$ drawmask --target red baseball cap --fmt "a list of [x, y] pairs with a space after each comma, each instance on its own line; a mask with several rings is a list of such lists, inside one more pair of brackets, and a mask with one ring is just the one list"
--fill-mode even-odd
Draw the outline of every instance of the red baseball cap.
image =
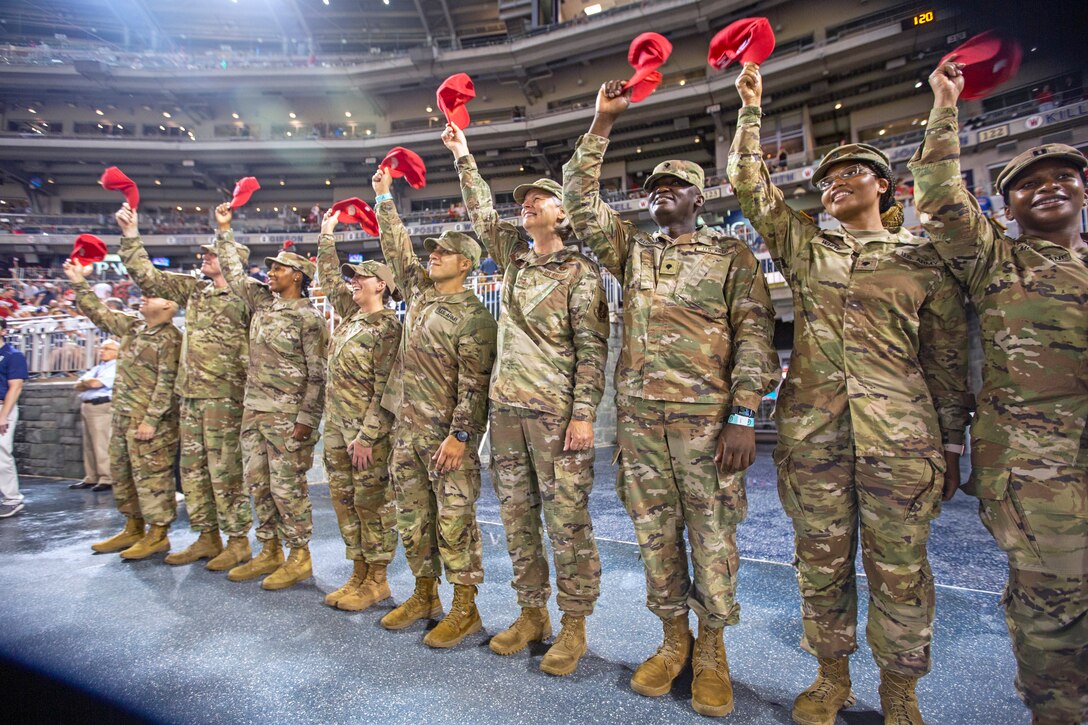
[[370, 205], [358, 198], [353, 197], [334, 203], [331, 208], [332, 210], [338, 212], [338, 222], [346, 224], [359, 224], [365, 232], [373, 236], [377, 236], [379, 231], [376, 214]]
[[230, 203], [231, 209], [235, 209], [244, 205], [249, 201], [253, 193], [261, 188], [256, 178], [249, 176], [238, 180], [234, 189], [232, 201]]
[[775, 37], [768, 19], [764, 17], [739, 19], [719, 31], [711, 40], [708, 55], [708, 63], [717, 70], [723, 70], [733, 62], [762, 64], [773, 52], [775, 44]]
[[631, 102], [638, 102], [648, 97], [661, 82], [662, 76], [657, 70], [671, 55], [673, 45], [663, 36], [654, 32], [646, 32], [636, 37], [629, 46], [628, 61], [636, 71], [624, 85], [624, 90], [631, 89]]
[[89, 234], [81, 234], [75, 240], [69, 259], [82, 266], [86, 266], [95, 262], [101, 261], [105, 258], [107, 251], [106, 245], [99, 237]]
[[1022, 48], [1016, 39], [1004, 36], [995, 31], [987, 31], [971, 38], [944, 57], [940, 62], [952, 61], [963, 65], [964, 88], [959, 98], [965, 100], [976, 100], [987, 96], [990, 92], [1016, 75], [1022, 59]]
[[470, 117], [465, 104], [476, 96], [474, 84], [470, 77], [464, 73], [457, 73], [445, 79], [436, 91], [438, 108], [442, 110], [448, 122], [460, 129], [467, 127], [470, 122]]
[[426, 168], [420, 156], [406, 148], [398, 146], [391, 149], [379, 165], [379, 168], [388, 168], [393, 178], [404, 177], [409, 185], [417, 189], [423, 188], [426, 184]]
[[98, 182], [102, 187], [108, 190], [121, 191], [124, 195], [130, 207], [134, 210], [138, 208], [139, 202], [139, 193], [137, 185], [118, 168], [113, 165], [104, 171]]

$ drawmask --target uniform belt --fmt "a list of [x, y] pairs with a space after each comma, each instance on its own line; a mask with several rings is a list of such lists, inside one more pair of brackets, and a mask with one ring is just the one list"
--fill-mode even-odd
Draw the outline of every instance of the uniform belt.
[[112, 402], [112, 398], [106, 397], [108, 398], [102, 398], [91, 400], [84, 400], [83, 402], [89, 405], [98, 405], [107, 404]]

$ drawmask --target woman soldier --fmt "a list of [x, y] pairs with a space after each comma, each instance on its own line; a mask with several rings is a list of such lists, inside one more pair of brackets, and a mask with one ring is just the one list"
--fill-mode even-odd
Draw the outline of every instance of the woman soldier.
[[563, 628], [539, 666], [542, 671], [555, 675], [571, 674], [586, 651], [585, 622], [598, 597], [601, 568], [587, 505], [593, 479], [593, 420], [603, 393], [609, 319], [599, 268], [575, 248], [564, 246], [573, 233], [561, 202], [562, 186], [547, 178], [518, 186], [512, 193], [520, 208], [520, 225], [533, 242], [528, 244], [513, 224], [499, 220], [488, 185], [481, 177], [462, 130], [448, 123], [441, 137], [454, 156], [466, 207], [475, 231], [504, 274], [497, 356], [490, 381], [490, 436], [493, 478], [514, 571], [513, 585], [522, 611], [516, 622], [490, 640], [490, 648], [499, 655], [510, 655], [552, 634], [547, 607], [550, 592], [548, 566], [542, 541], [541, 512], [552, 544]]
[[[227, 202], [216, 208], [218, 228], [215, 247], [223, 274], [234, 292], [245, 301], [252, 312], [249, 342], [249, 356], [242, 428], [243, 466], [258, 521], [257, 536], [263, 547], [258, 557], [227, 572], [231, 581], [246, 581], [268, 573], [261, 586], [271, 591], [286, 588], [313, 575], [308, 545], [312, 534], [312, 512], [306, 475], [311, 465], [324, 401], [327, 331], [324, 321], [307, 296], [315, 265], [303, 256], [285, 251], [265, 260], [269, 267], [267, 285], [247, 275], [234, 245], [230, 226], [232, 212]], [[285, 563], [282, 542], [291, 549]]]
[[[331, 338], [328, 356], [328, 382], [326, 390], [326, 421], [323, 435], [325, 468], [329, 479], [330, 494], [348, 559], [353, 562], [353, 574], [345, 585], [326, 596], [324, 604], [348, 611], [361, 611], [391, 596], [385, 570], [393, 557], [397, 541], [395, 500], [389, 475], [390, 437], [393, 415], [379, 405], [400, 344], [402, 325], [388, 304], [391, 299], [400, 300], [390, 268], [374, 260], [340, 267], [334, 236], [339, 212], [330, 209], [322, 219], [318, 250], [318, 270], [322, 288], [341, 320]], [[341, 275], [351, 278], [346, 284]]]
[[793, 721], [806, 724], [833, 723], [839, 710], [854, 703], [847, 658], [856, 648], [856, 554], [859, 522], [863, 564], [869, 580], [868, 640], [880, 670], [880, 699], [887, 723], [922, 723], [914, 690], [917, 679], [929, 671], [935, 589], [925, 550], [930, 524], [939, 511], [942, 492], [949, 498], [957, 487], [967, 414], [966, 371], [966, 324], [961, 292], [932, 245], [904, 230], [887, 156], [865, 143], [839, 146], [823, 158], [811, 177], [827, 213], [840, 223], [836, 229], [823, 229], [807, 215], [790, 209], [762, 161], [759, 137], [762, 83], [757, 66], [748, 62], [735, 83], [743, 103], [727, 169], [746, 217], [762, 236], [793, 291], [795, 322], [792, 362], [777, 403], [779, 495], [795, 529], [796, 567], [803, 604], [803, 648], [819, 659], [819, 676], [794, 702]]

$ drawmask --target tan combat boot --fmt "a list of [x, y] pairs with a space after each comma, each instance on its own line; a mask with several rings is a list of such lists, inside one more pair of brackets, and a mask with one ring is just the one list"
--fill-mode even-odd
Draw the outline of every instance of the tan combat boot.
[[493, 636], [489, 643], [490, 649], [497, 654], [504, 656], [512, 655], [522, 650], [529, 644], [536, 641], [543, 641], [550, 637], [552, 632], [549, 615], [546, 608], [523, 607], [519, 616], [511, 626]]
[[641, 695], [655, 697], [663, 695], [670, 691], [673, 682], [689, 661], [693, 644], [687, 616], [683, 615], [669, 620], [663, 620], [663, 642], [654, 655], [642, 663], [636, 670], [630, 681], [631, 688]]
[[585, 627], [585, 618], [580, 616], [564, 614], [561, 621], [561, 630], [555, 641], [541, 661], [540, 668], [545, 673], [557, 676], [565, 676], [574, 672], [581, 658], [588, 649], [586, 640]]
[[290, 553], [285, 563], [262, 581], [262, 588], [266, 590], [281, 590], [312, 577], [312, 559], [307, 545], [296, 548], [291, 548]]
[[838, 712], [855, 704], [856, 698], [852, 692], [848, 656], [827, 658], [819, 658], [819, 672], [813, 684], [799, 695], [795, 700], [792, 712], [793, 721], [799, 725], [834, 725]]
[[474, 601], [478, 588], [474, 585], [455, 584], [453, 601], [449, 612], [424, 638], [424, 644], [433, 648], [452, 648], [468, 636], [481, 630], [482, 624], [479, 613]]
[[168, 525], [151, 525], [144, 537], [140, 539], [137, 543], [121, 552], [121, 557], [130, 560], [142, 560], [156, 553], [170, 550], [170, 543], [167, 537]]
[[886, 725], [924, 725], [915, 692], [917, 677], [905, 675], [887, 670], [881, 668], [880, 675], [880, 682], [878, 690]]
[[698, 637], [694, 643], [692, 693], [691, 703], [694, 710], [701, 715], [713, 717], [724, 717], [732, 711], [734, 703], [733, 691], [723, 639], [723, 629], [700, 622]]
[[165, 557], [165, 563], [171, 565], [186, 565], [205, 558], [211, 559], [223, 552], [223, 546], [218, 529], [201, 532], [198, 537], [191, 545], [179, 552], [173, 553]]
[[250, 560], [252, 556], [249, 540], [247, 536], [230, 536], [225, 549], [206, 564], [205, 568], [211, 571], [226, 571]]
[[376, 603], [392, 597], [386, 574], [387, 565], [383, 563], [368, 564], [368, 570], [362, 584], [346, 594], [337, 604], [337, 608], [347, 611], [364, 611]]
[[138, 517], [128, 517], [124, 529], [119, 533], [105, 540], [92, 544], [91, 548], [97, 553], [113, 553], [125, 550], [134, 545], [145, 536], [145, 524], [143, 519]]
[[346, 583], [342, 586], [326, 595], [324, 599], [324, 604], [335, 608], [340, 599], [361, 586], [366, 577], [368, 568], [366, 562], [361, 560], [353, 560], [353, 573]]
[[276, 537], [265, 541], [261, 552], [249, 562], [230, 569], [227, 575], [228, 580], [236, 582], [251, 580], [263, 575], [274, 573], [284, 562], [284, 555], [279, 541]]
[[417, 577], [414, 593], [401, 605], [397, 607], [382, 618], [379, 623], [385, 628], [391, 630], [402, 630], [422, 618], [434, 619], [442, 615], [442, 606], [438, 594], [438, 578], [424, 577]]

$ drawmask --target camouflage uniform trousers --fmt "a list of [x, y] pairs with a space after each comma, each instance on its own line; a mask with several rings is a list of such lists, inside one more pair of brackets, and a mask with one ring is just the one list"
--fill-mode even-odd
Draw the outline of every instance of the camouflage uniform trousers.
[[[619, 472], [616, 492], [634, 524], [646, 575], [648, 608], [662, 620], [685, 616], [691, 607], [701, 620], [713, 626], [734, 625], [740, 620], [740, 607], [735, 597], [739, 560], [736, 544], [736, 526], [748, 513], [743, 474], [720, 473], [713, 459], [726, 413], [724, 405], [691, 404], [649, 400], [617, 395]], [[689, 576], [684, 532], [686, 527], [690, 543], [695, 582]]]
[[943, 475], [931, 460], [918, 457], [855, 456], [849, 434], [825, 444], [802, 443], [794, 446], [781, 442], [776, 450], [779, 498], [795, 529], [795, 564], [802, 602], [803, 632], [801, 647], [817, 657], [842, 657], [856, 651], [857, 601], [855, 560], [857, 551], [859, 525], [864, 569], [869, 581], [869, 618], [866, 633], [875, 660], [881, 668], [917, 678], [927, 673], [931, 667], [930, 647], [935, 609], [935, 591], [926, 548], [931, 522], [940, 511]]
[[588, 499], [592, 488], [594, 453], [592, 449], [572, 452], [563, 450], [568, 420], [549, 414], [492, 402], [490, 415], [492, 481], [499, 503], [508, 549], [513, 566], [513, 586], [521, 607], [546, 607], [550, 594], [549, 570], [542, 539], [541, 520], [542, 512], [554, 555], [558, 592], [557, 603], [562, 612], [578, 616], [591, 615], [600, 590], [601, 566], [588, 509]]
[[262, 542], [278, 537], [281, 542], [292, 548], [307, 546], [312, 536], [312, 507], [308, 491], [307, 472], [311, 467], [318, 432], [315, 428], [307, 440], [297, 441], [291, 437], [296, 421], [296, 415], [271, 412], [259, 412], [246, 409], [243, 414], [241, 440], [244, 459], [244, 477], [253, 501], [257, 522], [256, 537]]
[[440, 475], [434, 471], [432, 458], [444, 438], [421, 434], [399, 425], [395, 431], [390, 467], [396, 496], [398, 528], [411, 570], [416, 577], [441, 577], [443, 563], [449, 583], [479, 585], [483, 580], [481, 533], [476, 518], [476, 505], [481, 489], [480, 466], [478, 453], [479, 435], [472, 435], [467, 442], [461, 467], [457, 470]]
[[389, 473], [390, 441], [388, 436], [381, 437], [373, 447], [373, 461], [365, 471], [356, 469], [346, 449], [348, 443], [355, 438], [358, 427], [344, 429], [330, 421], [326, 421], [323, 437], [324, 463], [329, 482], [330, 495], [340, 531], [346, 547], [346, 559], [371, 563], [388, 564], [393, 558], [397, 541], [395, 499]]
[[1069, 466], [1042, 460], [990, 461], [984, 441], [974, 445], [972, 478], [965, 490], [980, 498], [980, 518], [1009, 558], [1009, 578], [1004, 597], [1007, 621], [1018, 666], [1016, 687], [1027, 707], [1035, 714], [1055, 721], [1088, 722], [1088, 512], [1088, 465]]
[[141, 517], [149, 524], [167, 526], [176, 519], [174, 464], [178, 448], [178, 436], [176, 428], [165, 426], [156, 431], [155, 437], [149, 441], [136, 441], [135, 434], [139, 423], [132, 418], [115, 412], [112, 417], [109, 451], [111, 471], [113, 475], [113, 493], [118, 511], [128, 517]]
[[180, 400], [181, 480], [191, 527], [194, 531], [213, 531], [217, 528], [230, 537], [246, 536], [252, 524], [252, 512], [243, 477], [240, 435], [243, 409], [240, 401], [229, 398], [182, 398]]

